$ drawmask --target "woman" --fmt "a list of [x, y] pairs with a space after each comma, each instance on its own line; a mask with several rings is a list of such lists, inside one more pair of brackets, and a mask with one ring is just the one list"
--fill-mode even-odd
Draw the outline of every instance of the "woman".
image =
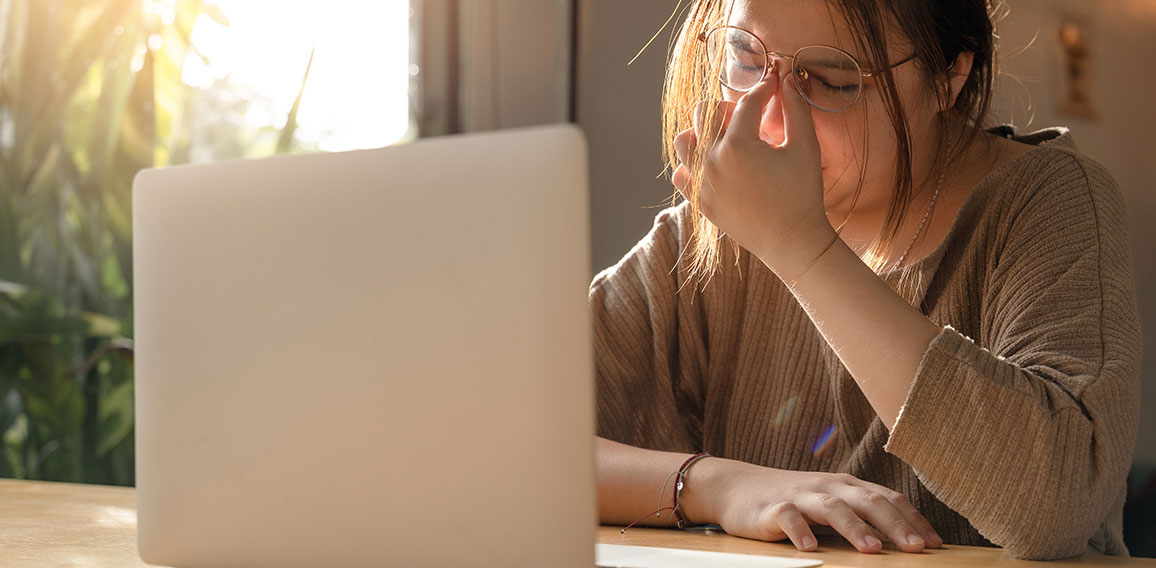
[[598, 380], [598, 473], [601, 520], [613, 524], [718, 524], [730, 534], [771, 541], [788, 539], [803, 551], [817, 548], [811, 525], [828, 525], [865, 553], [881, 551], [880, 535], [908, 553], [947, 543], [1003, 546], [1016, 556], [1046, 560], [1093, 552], [1125, 555], [1120, 514], [1138, 421], [1140, 338], [1121, 195], [1102, 166], [1077, 152], [1063, 128], [1022, 135], [1009, 127], [983, 130], [995, 67], [992, 16], [983, 0], [946, 3], [921, 0], [698, 0], [690, 4], [668, 67], [663, 113], [674, 184], [684, 201], [660, 213], [651, 232], [617, 264], [595, 277], [590, 290]]

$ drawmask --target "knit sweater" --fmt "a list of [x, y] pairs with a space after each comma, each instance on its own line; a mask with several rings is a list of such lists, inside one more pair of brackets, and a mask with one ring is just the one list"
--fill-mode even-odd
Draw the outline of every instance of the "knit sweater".
[[1056, 128], [1020, 135], [1008, 126], [992, 131], [1038, 146], [993, 169], [972, 189], [942, 243], [932, 253], [904, 268], [879, 275], [895, 288], [904, 269], [917, 279], [915, 303], [941, 330], [924, 353], [893, 432], [888, 431], [838, 357], [782, 282], [754, 256], [743, 250], [737, 265], [732, 254], [705, 287], [688, 281], [683, 253], [691, 236], [691, 212], [684, 203], [660, 212], [649, 232], [620, 262], [595, 276], [588, 293], [594, 328], [598, 435], [633, 446], [671, 451], [700, 452], [780, 469], [847, 473], [904, 493], [948, 543], [1005, 547], [1014, 556], [1037, 559], [1069, 557], [1089, 552], [1127, 556], [1122, 537], [1122, 511], [1139, 414], [1140, 335], [1124, 205], [1118, 186], [1101, 165], [1077, 151], [1066, 129]]

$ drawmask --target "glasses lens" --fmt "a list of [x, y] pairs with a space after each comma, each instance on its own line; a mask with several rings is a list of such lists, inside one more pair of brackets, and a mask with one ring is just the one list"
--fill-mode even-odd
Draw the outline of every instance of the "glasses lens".
[[800, 50], [795, 57], [793, 68], [797, 84], [805, 98], [813, 105], [822, 110], [835, 112], [847, 109], [857, 100], [862, 86], [859, 66], [849, 54], [837, 49], [821, 46], [809, 46]]
[[720, 82], [732, 90], [745, 91], [751, 89], [763, 78], [767, 64], [766, 51], [762, 44], [756, 37], [741, 29], [730, 27], [722, 27], [714, 30], [706, 37], [708, 60], [711, 66], [718, 66]]

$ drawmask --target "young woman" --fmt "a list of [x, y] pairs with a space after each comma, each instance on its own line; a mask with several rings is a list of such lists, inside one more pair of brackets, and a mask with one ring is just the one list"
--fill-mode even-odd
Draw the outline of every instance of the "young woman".
[[597, 275], [590, 288], [598, 381], [598, 472], [601, 520], [612, 524], [718, 524], [730, 534], [772, 541], [788, 539], [803, 551], [817, 548], [811, 525], [829, 525], [862, 552], [878, 552], [881, 536], [908, 553], [947, 543], [1003, 546], [1016, 556], [1045, 559], [1085, 553], [1125, 554], [1120, 515], [1138, 421], [1140, 340], [1123, 203], [1117, 187], [1103, 167], [1076, 151], [1064, 128], [1021, 134], [1009, 126], [985, 130], [996, 52], [991, 9], [984, 0], [696, 0], [690, 4], [668, 67], [664, 100], [665, 137], [681, 204], [659, 213], [652, 231], [616, 265]]

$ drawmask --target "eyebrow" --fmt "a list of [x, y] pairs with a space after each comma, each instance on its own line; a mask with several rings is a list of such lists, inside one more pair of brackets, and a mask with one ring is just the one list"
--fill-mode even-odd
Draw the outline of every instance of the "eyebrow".
[[850, 61], [844, 58], [837, 59], [827, 58], [823, 58], [815, 61], [816, 65], [823, 67], [849, 71], [854, 69], [854, 68]]
[[754, 48], [756, 46], [750, 42], [741, 41], [736, 38], [730, 37], [728, 33], [727, 41], [728, 45], [736, 46], [750, 53], [758, 53], [759, 50]]

